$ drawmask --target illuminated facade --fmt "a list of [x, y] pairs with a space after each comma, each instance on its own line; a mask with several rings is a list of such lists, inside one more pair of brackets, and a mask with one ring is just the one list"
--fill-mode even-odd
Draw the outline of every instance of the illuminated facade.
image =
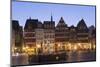
[[26, 20], [26, 23], [24, 29], [24, 34], [23, 32], [24, 38], [24, 43], [23, 50], [24, 52], [30, 54], [28, 55], [33, 54], [37, 54], [38, 52], [37, 53], [36, 42], [36, 37], [35, 30], [37, 27], [38, 19], [32, 19], [30, 18]]
[[25, 46], [33, 47], [34, 46], [35, 48], [36, 44], [35, 31], [35, 29], [37, 26], [38, 19], [34, 19], [28, 18], [30, 19], [27, 19], [24, 29], [24, 42]]
[[[86, 22], [82, 19], [78, 22], [77, 26], [72, 25], [72, 26], [69, 27], [64, 20], [63, 17], [61, 17], [56, 27], [55, 25], [55, 21], [53, 21], [53, 17], [51, 15], [51, 20], [49, 21], [44, 21], [43, 23], [37, 19], [30, 19], [32, 18], [27, 19], [25, 24], [24, 31], [22, 28], [19, 24], [18, 21], [11, 21], [13, 22], [12, 25], [13, 23], [12, 32], [12, 49], [17, 50], [15, 49], [20, 48], [18, 51], [21, 51], [20, 49], [24, 50], [23, 51], [27, 53], [28, 52], [30, 54], [35, 54], [42, 53], [47, 54], [45, 53], [49, 54], [52, 53], [56, 51], [60, 51], [73, 50], [71, 51], [78, 50], [83, 50], [87, 49], [85, 50], [95, 49], [96, 47], [96, 31], [95, 27], [90, 28], [89, 29], [85, 23]], [[13, 50], [12, 52], [14, 52]]]
[[92, 49], [95, 49], [96, 47], [96, 29], [93, 25], [89, 27], [89, 39], [92, 45]]
[[91, 44], [89, 38], [89, 30], [84, 20], [82, 18], [77, 25], [77, 38], [78, 48], [81, 49], [90, 49], [91, 48]]
[[86, 25], [84, 20], [82, 18], [82, 21], [81, 19], [77, 25], [77, 41], [80, 42], [84, 42], [82, 43], [86, 42], [89, 42], [89, 37], [88, 33], [89, 31], [87, 25]]
[[56, 46], [58, 49], [56, 50], [65, 50], [65, 45], [67, 45], [69, 41], [69, 29], [63, 18], [62, 16], [58, 23], [55, 30], [55, 38]]
[[51, 21], [44, 21], [43, 25], [44, 31], [44, 47], [43, 45], [44, 48], [43, 49], [44, 53], [50, 53], [54, 52], [55, 38], [55, 21], [54, 23], [53, 19], [51, 15]]
[[66, 49], [69, 50], [74, 50], [75, 49], [76, 50], [77, 38], [77, 30], [76, 32], [77, 27], [76, 27], [72, 25], [72, 26], [69, 27], [69, 43], [70, 44], [66, 45]]
[[40, 21], [39, 21], [36, 19], [31, 19], [31, 18], [27, 20], [24, 28], [24, 42], [25, 46], [28, 46], [28, 48], [31, 47], [33, 47], [37, 53], [42, 53], [40, 52], [45, 53], [45, 52], [49, 53], [53, 51], [54, 51], [55, 39], [55, 28], [54, 30], [55, 26], [55, 23], [52, 18], [52, 15], [51, 17], [51, 21], [44, 21], [43, 25]]
[[35, 30], [36, 44], [36, 46], [38, 50], [38, 53], [41, 53], [43, 50], [44, 38], [44, 33], [43, 24], [39, 21], [37, 24], [37, 28]]

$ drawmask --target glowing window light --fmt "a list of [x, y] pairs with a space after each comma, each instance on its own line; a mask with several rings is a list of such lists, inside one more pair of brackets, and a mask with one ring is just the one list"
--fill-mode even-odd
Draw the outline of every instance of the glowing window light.
[[41, 48], [41, 45], [37, 45], [37, 48]]
[[75, 45], [73, 49], [76, 50], [78, 49], [76, 45]]
[[21, 49], [26, 50], [26, 48], [24, 47]]
[[16, 48], [15, 46], [14, 50], [18, 49]]
[[70, 43], [68, 45], [68, 49], [71, 50], [72, 50], [72, 47]]
[[92, 45], [90, 43], [89, 45], [89, 49], [92, 49]]
[[25, 47], [26, 50], [25, 51], [26, 54], [31, 55], [35, 54], [35, 49], [30, 47], [31, 48], [26, 49]]
[[84, 49], [87, 49], [88, 48], [87, 45], [84, 45]]
[[96, 47], [95, 43], [93, 46], [93, 49], [97, 48]]
[[24, 48], [28, 49], [30, 47], [27, 46]]
[[80, 42], [79, 44], [78, 42], [78, 46], [81, 46]]
[[58, 48], [59, 47], [62, 45], [58, 44]]

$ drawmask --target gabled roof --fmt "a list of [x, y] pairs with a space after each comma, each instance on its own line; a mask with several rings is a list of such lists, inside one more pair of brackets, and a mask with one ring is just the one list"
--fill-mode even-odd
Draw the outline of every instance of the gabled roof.
[[87, 26], [84, 20], [85, 19], [81, 19], [77, 25], [77, 28], [80, 29], [87, 29]]
[[25, 25], [24, 29], [30, 29], [28, 28], [33, 29], [37, 27], [38, 19], [27, 19]]
[[64, 20], [63, 17], [61, 17], [56, 27], [67, 27], [67, 25]]

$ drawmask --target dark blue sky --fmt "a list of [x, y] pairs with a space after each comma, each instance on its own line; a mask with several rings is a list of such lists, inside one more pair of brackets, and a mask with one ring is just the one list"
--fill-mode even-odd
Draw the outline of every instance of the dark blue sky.
[[18, 2], [14, 1], [13, 3], [12, 1], [12, 19], [15, 20], [19, 20], [20, 25], [24, 26], [26, 21], [26, 18], [27, 20], [30, 16], [32, 19], [38, 19], [43, 22], [43, 21], [48, 20], [46, 21], [50, 20], [51, 16], [52, 13], [53, 19], [56, 23], [56, 25], [59, 21], [61, 17], [61, 15], [64, 19], [66, 23], [67, 25], [68, 23], [68, 26], [72, 25], [76, 26], [79, 21], [83, 18], [85, 21], [87, 25], [87, 26], [94, 25], [95, 27], [95, 6], [85, 6], [73, 5], [57, 4], [52, 4], [42, 3], [26, 2]]

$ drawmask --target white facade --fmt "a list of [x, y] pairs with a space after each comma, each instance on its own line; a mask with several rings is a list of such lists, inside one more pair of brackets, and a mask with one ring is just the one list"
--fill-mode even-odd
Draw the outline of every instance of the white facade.
[[53, 29], [44, 29], [44, 49], [45, 53], [50, 53], [54, 52], [55, 39], [55, 30]]
[[41, 46], [41, 48], [44, 42], [44, 30], [42, 29], [37, 29], [39, 28], [35, 29], [35, 34], [36, 40], [36, 44], [38, 47]]

